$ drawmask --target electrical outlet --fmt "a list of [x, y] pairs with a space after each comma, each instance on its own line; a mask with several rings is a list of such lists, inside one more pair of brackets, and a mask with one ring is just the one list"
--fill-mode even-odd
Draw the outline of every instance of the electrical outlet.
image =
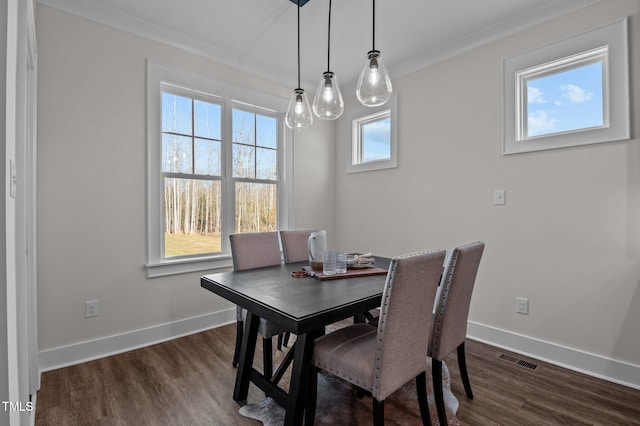
[[85, 318], [97, 317], [98, 315], [98, 300], [93, 300], [89, 301], [85, 301]]
[[516, 313], [527, 315], [528, 315], [529, 311], [529, 300], [525, 298], [520, 297], [516, 297]]

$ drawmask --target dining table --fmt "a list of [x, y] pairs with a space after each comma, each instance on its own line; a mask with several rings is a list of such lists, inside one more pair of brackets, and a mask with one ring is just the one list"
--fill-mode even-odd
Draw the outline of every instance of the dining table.
[[[321, 279], [308, 276], [294, 278], [295, 273], [308, 266], [308, 262], [292, 263], [241, 271], [229, 271], [204, 275], [200, 278], [202, 287], [247, 310], [236, 379], [232, 398], [241, 405], [246, 403], [250, 383], [254, 384], [286, 410], [284, 425], [302, 425], [306, 399], [309, 388], [314, 340], [325, 333], [325, 326], [353, 316], [356, 321], [365, 313], [380, 305], [390, 258], [375, 256], [375, 268], [368, 269], [349, 270], [345, 273], [328, 277], [320, 275]], [[253, 366], [260, 317], [275, 324], [284, 332], [289, 332], [297, 337], [295, 342], [272, 377], [266, 377]], [[291, 363], [291, 373], [288, 392], [279, 386], [279, 381]]]

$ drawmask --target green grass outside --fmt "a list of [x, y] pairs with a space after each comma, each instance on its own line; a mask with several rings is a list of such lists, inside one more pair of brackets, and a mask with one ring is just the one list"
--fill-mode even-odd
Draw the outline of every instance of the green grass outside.
[[221, 238], [220, 234], [210, 234], [206, 235], [196, 234], [179, 234], [165, 233], [165, 257], [169, 257], [216, 252], [221, 252]]

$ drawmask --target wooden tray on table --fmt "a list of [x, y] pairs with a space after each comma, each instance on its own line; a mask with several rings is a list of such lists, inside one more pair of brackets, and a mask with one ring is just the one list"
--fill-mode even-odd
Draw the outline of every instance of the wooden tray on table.
[[310, 268], [312, 267], [304, 267], [304, 270], [310, 275], [314, 277], [319, 280], [330, 280], [348, 278], [362, 277], [366, 276], [383, 275], [387, 274], [388, 270], [378, 267], [359, 268], [355, 269], [349, 269], [344, 273], [339, 273], [331, 275], [326, 275], [321, 272], [315, 271]]

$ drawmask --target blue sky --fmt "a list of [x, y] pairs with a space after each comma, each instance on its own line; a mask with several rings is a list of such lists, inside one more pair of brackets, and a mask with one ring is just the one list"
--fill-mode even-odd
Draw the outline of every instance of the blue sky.
[[366, 162], [390, 159], [390, 116], [384, 119], [365, 124], [362, 128], [363, 135], [362, 136], [362, 162]]
[[602, 62], [587, 65], [533, 79], [527, 80], [527, 97], [528, 137], [594, 127], [603, 125]]

